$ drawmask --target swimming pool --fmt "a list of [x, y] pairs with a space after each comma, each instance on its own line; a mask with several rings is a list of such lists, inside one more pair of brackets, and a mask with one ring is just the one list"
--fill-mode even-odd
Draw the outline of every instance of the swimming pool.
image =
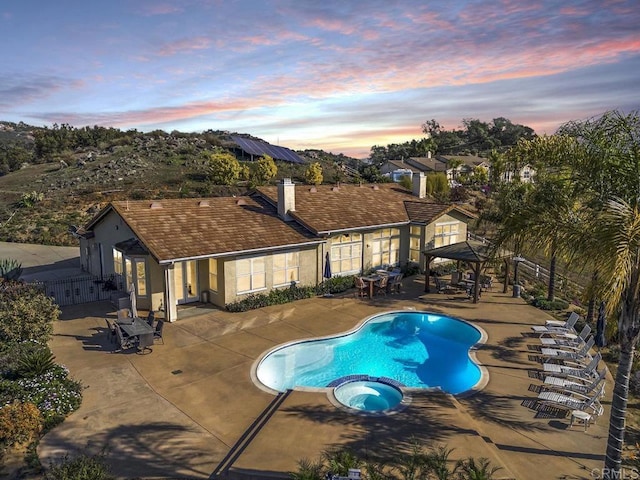
[[438, 387], [451, 394], [457, 394], [473, 388], [481, 379], [482, 373], [479, 367], [469, 356], [469, 349], [481, 340], [482, 334], [479, 329], [464, 321], [455, 318], [428, 312], [400, 311], [389, 312], [371, 317], [352, 332], [331, 337], [297, 342], [278, 347], [266, 354], [258, 363], [255, 374], [258, 380], [269, 389], [281, 391], [298, 387], [327, 388], [336, 379], [352, 375], [361, 375], [390, 378], [409, 388], [429, 388]]

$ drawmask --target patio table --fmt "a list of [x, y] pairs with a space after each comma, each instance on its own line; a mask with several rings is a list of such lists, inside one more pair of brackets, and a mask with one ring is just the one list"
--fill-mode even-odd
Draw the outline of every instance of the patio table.
[[[143, 350], [153, 343], [154, 328], [148, 324], [147, 320], [137, 317], [132, 318], [128, 318], [117, 320], [115, 321], [123, 331], [131, 338], [135, 338], [138, 349], [140, 349], [141, 343], [143, 343], [142, 350]], [[149, 343], [149, 339], [151, 339], [151, 343]], [[142, 338], [143, 342], [140, 342]]]
[[368, 276], [363, 276], [362, 279], [363, 280], [368, 283], [369, 287], [369, 298], [372, 298], [373, 296], [374, 289], [374, 285], [376, 281], [380, 280], [381, 276], [382, 275], [370, 275]]

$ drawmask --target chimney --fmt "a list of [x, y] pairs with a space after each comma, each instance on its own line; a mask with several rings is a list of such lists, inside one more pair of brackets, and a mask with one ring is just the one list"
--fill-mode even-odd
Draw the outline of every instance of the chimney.
[[421, 199], [426, 197], [426, 178], [424, 172], [420, 172], [418, 173], [414, 173], [412, 177], [412, 191], [413, 195]]
[[294, 219], [287, 213], [295, 211], [295, 186], [290, 178], [284, 178], [281, 183], [278, 184], [277, 201], [277, 207], [278, 215], [285, 221], [291, 221]]
[[429, 150], [427, 153], [427, 158], [430, 159], [432, 158], [432, 152]]

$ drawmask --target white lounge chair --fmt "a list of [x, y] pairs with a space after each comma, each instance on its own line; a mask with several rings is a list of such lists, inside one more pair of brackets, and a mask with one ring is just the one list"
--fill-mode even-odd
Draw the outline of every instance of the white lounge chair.
[[567, 320], [563, 322], [559, 320], [545, 320], [545, 326], [552, 328], [568, 328], [567, 324], [571, 323], [571, 326], [575, 325], [580, 316], [575, 312], [571, 312]]
[[572, 360], [581, 359], [589, 356], [590, 349], [594, 346], [595, 342], [594, 338], [591, 336], [585, 344], [578, 348], [567, 346], [563, 346], [556, 348], [542, 348], [541, 351], [543, 356], [555, 359], [568, 359]]
[[544, 405], [571, 411], [576, 410], [582, 411], [599, 417], [603, 412], [603, 408], [599, 401], [604, 390], [604, 384], [602, 384], [589, 396], [583, 395], [576, 393], [567, 394], [549, 391], [543, 391], [538, 396], [538, 400]]
[[543, 326], [531, 326], [532, 330], [536, 333], [544, 334], [549, 333], [555, 333], [555, 334], [568, 332], [569, 333], [575, 333], [574, 327], [576, 323], [580, 316], [574, 312], [572, 312], [566, 322], [553, 321], [549, 320], [546, 322], [552, 322]]
[[[589, 395], [603, 382], [606, 377], [607, 369], [603, 368], [594, 379], [587, 379], [573, 376], [565, 377], [561, 377], [549, 376], [545, 378], [543, 386], [545, 388], [553, 390], [558, 390], [562, 392], [568, 392], [579, 393], [585, 395]], [[604, 395], [604, 388], [602, 392]]]
[[602, 358], [600, 352], [598, 352], [585, 365], [584, 361], [566, 361], [562, 364], [552, 363], [543, 363], [544, 372], [552, 374], [556, 376], [571, 377], [571, 376], [583, 378], [593, 378], [596, 374], [598, 365]]
[[585, 325], [577, 337], [575, 334], [560, 332], [550, 333], [550, 337], [541, 336], [540, 339], [541, 343], [546, 346], [562, 346], [562, 345], [578, 347], [582, 346], [587, 340], [587, 338], [591, 332], [591, 328], [589, 325]]

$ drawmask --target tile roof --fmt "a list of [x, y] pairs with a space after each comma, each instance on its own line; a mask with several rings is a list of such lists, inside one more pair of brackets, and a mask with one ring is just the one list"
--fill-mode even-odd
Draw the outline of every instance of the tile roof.
[[405, 201], [405, 207], [412, 222], [423, 224], [428, 224], [443, 215], [456, 211], [469, 218], [475, 218], [475, 215], [458, 206], [450, 204], [424, 203], [419, 201]]
[[[347, 184], [338, 186], [322, 185], [315, 187], [304, 185], [295, 185], [295, 212], [289, 212], [292, 217], [317, 234], [394, 224], [407, 224], [411, 221], [423, 222], [431, 216], [432, 220], [452, 209], [449, 205], [436, 204], [428, 200], [420, 200], [410, 192], [396, 184], [356, 185]], [[277, 187], [258, 187], [257, 193], [266, 197], [273, 204], [277, 204]], [[413, 220], [413, 215], [419, 220]]]
[[408, 164], [425, 172], [445, 172], [447, 169], [447, 164], [443, 162], [437, 158], [433, 157], [411, 157], [405, 160], [405, 164]]
[[285, 223], [277, 215], [276, 209], [265, 200], [244, 196], [240, 197], [219, 197], [203, 199], [174, 199], [112, 202], [111, 206], [123, 219], [159, 262], [243, 251], [249, 251], [289, 245], [317, 242], [319, 240], [294, 222]]

